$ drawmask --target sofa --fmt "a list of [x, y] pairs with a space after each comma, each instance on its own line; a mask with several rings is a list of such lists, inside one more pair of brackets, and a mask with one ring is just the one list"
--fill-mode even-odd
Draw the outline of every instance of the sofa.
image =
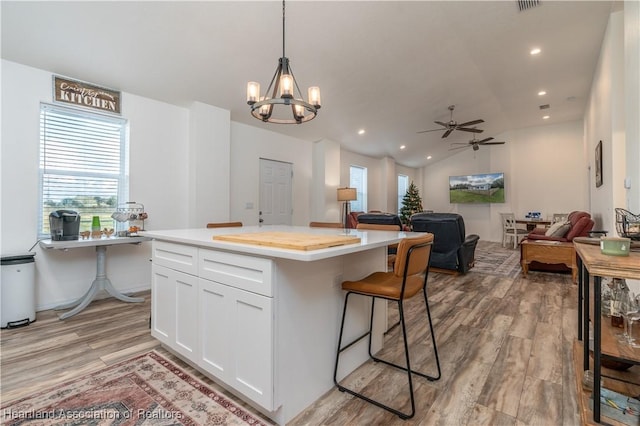
[[555, 223], [549, 229], [539, 228], [535, 228], [528, 234], [526, 238], [532, 240], [560, 241], [561, 242], [572, 242], [575, 237], [587, 237], [595, 224], [589, 213], [582, 211], [572, 211], [567, 217], [568, 221]]
[[[541, 228], [536, 228], [527, 235], [526, 239], [534, 241], [548, 241], [571, 242], [577, 237], [584, 237], [589, 236], [594, 224], [589, 213], [582, 211], [573, 211], [567, 217], [567, 221], [554, 224], [549, 229]], [[534, 261], [529, 264], [528, 269], [533, 270], [551, 272], [571, 272], [571, 269], [562, 264], [548, 264]], [[522, 250], [521, 252], [521, 262], [522, 260]]]
[[466, 235], [464, 221], [461, 215], [453, 213], [432, 213], [422, 212], [412, 215], [410, 219], [412, 230], [416, 232], [428, 232], [434, 234], [434, 240], [431, 258], [430, 267], [445, 272], [451, 272], [464, 275], [475, 263], [475, 249], [480, 236], [474, 234]]

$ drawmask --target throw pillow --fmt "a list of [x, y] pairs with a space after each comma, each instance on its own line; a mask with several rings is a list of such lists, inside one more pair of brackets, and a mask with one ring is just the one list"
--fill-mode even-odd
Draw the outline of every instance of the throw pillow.
[[558, 237], [562, 238], [565, 237], [571, 228], [571, 224], [567, 222], [568, 223], [564, 223], [552, 236], [554, 237]]
[[565, 223], [561, 222], [557, 222], [553, 224], [545, 231], [545, 235], [548, 236], [552, 236], [554, 232], [555, 232]]
[[559, 222], [550, 226], [550, 227], [545, 233], [546, 236], [555, 237], [561, 238], [565, 236], [571, 228], [570, 222]]

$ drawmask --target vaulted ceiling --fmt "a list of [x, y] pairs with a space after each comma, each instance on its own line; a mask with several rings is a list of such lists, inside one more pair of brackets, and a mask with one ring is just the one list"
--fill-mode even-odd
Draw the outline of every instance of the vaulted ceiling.
[[[246, 82], [257, 81], [267, 87], [282, 53], [282, 3], [269, 1], [151, 2], [44, 2], [2, 1], [2, 58], [73, 78], [178, 105], [199, 101], [230, 110], [232, 120], [311, 141], [327, 138], [340, 143], [346, 150], [377, 157], [389, 156], [405, 166], [418, 167], [453, 154], [451, 142], [467, 142], [475, 134], [455, 131], [444, 140], [441, 132], [416, 133], [440, 127], [433, 121], [450, 121], [448, 105], [455, 105], [454, 120], [461, 122], [482, 119], [480, 139], [495, 136], [507, 130], [581, 119], [610, 13], [623, 3], [607, 1], [543, 1], [536, 7], [520, 12], [515, 0], [508, 1], [290, 1], [286, 5], [286, 52], [303, 93], [311, 85], [321, 86], [323, 105], [316, 120], [300, 125], [264, 124], [250, 115], [246, 100]], [[541, 48], [539, 55], [530, 55], [531, 48]], [[503, 145], [481, 149], [501, 149]]]

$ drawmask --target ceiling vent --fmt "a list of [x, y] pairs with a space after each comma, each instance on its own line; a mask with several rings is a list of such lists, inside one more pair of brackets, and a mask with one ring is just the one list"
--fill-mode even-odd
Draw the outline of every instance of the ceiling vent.
[[548, 104], [543, 104], [545, 105], [540, 105], [539, 108], [541, 110], [549, 109], [550, 107], [550, 105]]
[[540, 0], [517, 0], [519, 11], [524, 11], [535, 7], [540, 5]]

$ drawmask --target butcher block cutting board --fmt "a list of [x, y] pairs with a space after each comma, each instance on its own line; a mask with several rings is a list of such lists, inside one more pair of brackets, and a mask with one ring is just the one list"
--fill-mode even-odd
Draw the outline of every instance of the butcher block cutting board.
[[360, 242], [360, 238], [355, 236], [335, 235], [322, 235], [302, 233], [278, 232], [260, 232], [258, 233], [251, 233], [220, 235], [213, 236], [213, 239], [223, 241], [280, 248], [308, 251], [350, 244], [355, 244]]

